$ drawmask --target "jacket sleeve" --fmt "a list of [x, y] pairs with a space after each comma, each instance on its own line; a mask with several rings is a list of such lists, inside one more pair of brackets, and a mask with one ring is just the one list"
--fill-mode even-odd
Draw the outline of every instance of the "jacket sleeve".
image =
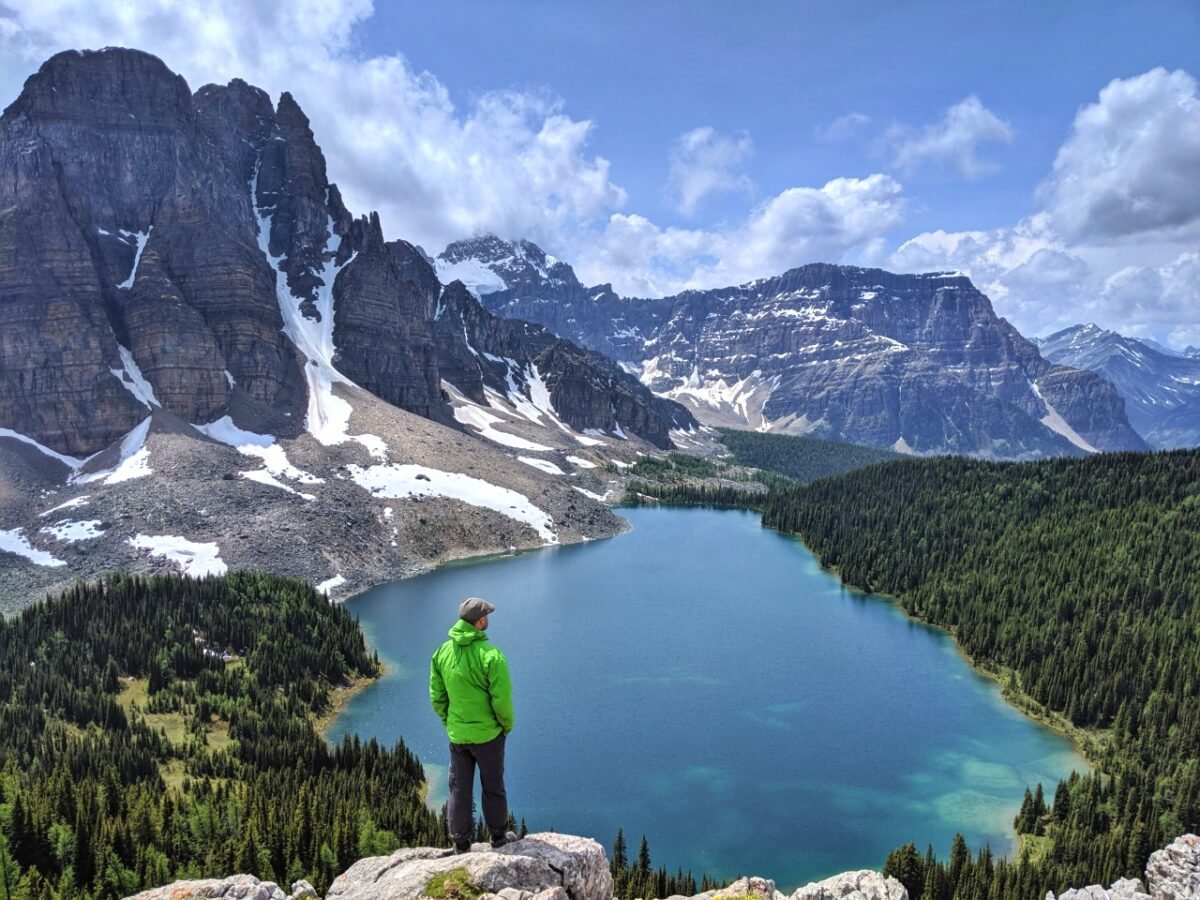
[[511, 679], [506, 659], [502, 652], [497, 652], [488, 665], [489, 693], [493, 711], [505, 734], [511, 733], [514, 723]]
[[448, 695], [443, 678], [437, 665], [436, 654], [431, 660], [429, 682], [430, 699], [434, 710], [445, 727], [447, 725], [449, 701]]

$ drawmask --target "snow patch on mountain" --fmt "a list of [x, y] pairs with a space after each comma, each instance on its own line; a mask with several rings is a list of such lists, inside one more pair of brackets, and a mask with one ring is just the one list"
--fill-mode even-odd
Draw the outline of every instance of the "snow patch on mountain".
[[177, 565], [185, 575], [198, 578], [209, 575], [224, 575], [228, 570], [226, 563], [221, 559], [219, 546], [214, 542], [204, 543], [191, 541], [183, 537], [172, 535], [146, 535], [140, 533], [127, 541], [134, 548], [148, 551], [151, 556], [163, 558]]
[[550, 447], [497, 429], [494, 425], [503, 424], [503, 420], [469, 401], [465, 401], [454, 406], [453, 415], [457, 421], [472, 428], [480, 436], [501, 445], [514, 449], [538, 452], [549, 451]]
[[1034, 393], [1043, 403], [1047, 411], [1046, 415], [1040, 419], [1041, 423], [1052, 431], [1066, 438], [1073, 444], [1086, 452], [1093, 453], [1100, 452], [1095, 447], [1078, 434], [1042, 394], [1036, 383], [1031, 381], [1030, 385]]
[[150, 475], [154, 472], [149, 466], [149, 449], [145, 446], [152, 418], [147, 417], [123, 438], [120, 447], [118, 465], [111, 469], [88, 473], [75, 472], [68, 481], [73, 484], [84, 484], [99, 481], [106, 485], [112, 485]]
[[126, 244], [132, 239], [137, 243], [133, 263], [127, 279], [118, 285], [118, 289], [127, 290], [133, 286], [143, 252], [153, 227], [152, 224], [145, 233], [136, 233], [121, 229], [119, 233]]
[[124, 367], [120, 369], [110, 369], [110, 371], [132, 395], [147, 407], [161, 407], [161, 403], [156, 399], [152, 386], [144, 376], [134, 360], [131, 352], [125, 347], [118, 343], [118, 350]]
[[197, 431], [219, 442], [235, 448], [240, 454], [259, 459], [263, 462], [264, 468], [240, 473], [244, 478], [279, 488], [302, 497], [307, 500], [316, 500], [313, 495], [300, 493], [279, 480], [284, 477], [305, 484], [323, 484], [326, 480], [292, 465], [285, 452], [274, 436], [258, 434], [238, 428], [228, 415], [206, 425], [192, 425]]
[[552, 462], [532, 457], [518, 456], [518, 461], [544, 472], [553, 475], [564, 475], [565, 473], [561, 468]]
[[348, 401], [335, 395], [333, 388], [336, 383], [352, 384], [332, 363], [335, 350], [333, 339], [334, 318], [333, 286], [339, 272], [354, 261], [356, 253], [340, 266], [336, 264], [336, 255], [342, 238], [335, 233], [333, 220], [327, 216], [327, 238], [321, 271], [315, 273], [319, 279], [315, 307], [319, 319], [308, 318], [303, 309], [304, 298], [294, 295], [288, 287], [286, 271], [282, 267], [283, 257], [271, 255], [269, 247], [272, 218], [257, 206], [257, 188], [260, 160], [256, 165], [249, 187], [258, 225], [258, 242], [262, 252], [276, 273], [276, 291], [285, 331], [308, 361], [304, 368], [308, 386], [307, 430], [323, 445], [332, 446], [352, 441], [360, 443], [376, 460], [387, 461], [387, 444], [377, 436], [369, 434], [350, 435], [348, 430], [353, 408]]
[[32, 447], [44, 455], [61, 463], [73, 470], [77, 469], [85, 463], [84, 459], [59, 453], [41, 444], [32, 438], [7, 428], [0, 428], [0, 438], [7, 438], [18, 441]]
[[508, 287], [503, 278], [478, 259], [470, 258], [453, 263], [439, 257], [435, 262], [435, 270], [439, 281], [444, 284], [449, 284], [456, 280], [461, 281], [468, 290], [478, 299], [481, 295], [504, 290]]
[[11, 553], [22, 557], [35, 565], [54, 568], [65, 566], [67, 564], [62, 560], [58, 559], [51, 554], [33, 547], [25, 537], [23, 527], [10, 530], [0, 530], [0, 551]]
[[57, 540], [67, 542], [76, 542], [98, 538], [104, 534], [103, 523], [99, 520], [63, 520], [39, 529], [40, 533], [49, 535]]
[[85, 494], [69, 500], [39, 514], [40, 517], [45, 517], [57, 512], [68, 510], [88, 505], [90, 495]]
[[329, 596], [332, 591], [345, 583], [346, 581], [345, 577], [340, 574], [338, 574], [326, 580], [315, 586], [315, 590], [319, 593]]
[[[680, 384], [658, 391], [662, 395], [678, 401], [694, 409], [703, 408], [756, 430], [766, 431], [771, 429], [772, 424], [763, 410], [781, 381], [778, 375], [764, 378], [762, 371], [757, 369], [741, 379], [734, 380], [724, 377], [704, 378], [696, 365], [689, 377]], [[643, 368], [642, 379], [645, 384], [662, 378], [659, 368], [659, 357], [648, 359]]]
[[353, 481], [376, 497], [383, 499], [398, 499], [412, 497], [440, 497], [462, 501], [470, 505], [489, 509], [530, 526], [537, 532], [545, 543], [556, 544], [558, 539], [552, 518], [530, 501], [528, 497], [514, 490], [497, 486], [481, 479], [459, 473], [446, 472], [418, 465], [392, 463], [364, 468], [354, 465], [348, 466], [348, 471]]

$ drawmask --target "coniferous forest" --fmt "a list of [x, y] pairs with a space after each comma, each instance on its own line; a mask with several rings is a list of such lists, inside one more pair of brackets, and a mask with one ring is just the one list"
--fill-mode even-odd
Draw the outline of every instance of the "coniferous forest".
[[329, 709], [330, 687], [379, 673], [379, 661], [367, 651], [357, 621], [303, 582], [259, 573], [237, 573], [200, 581], [176, 577], [111, 577], [96, 585], [82, 585], [0, 624], [0, 879], [0, 900], [82, 897], [116, 898], [179, 878], [250, 872], [283, 884], [307, 877], [322, 892], [336, 875], [362, 856], [388, 852], [403, 844], [445, 842], [444, 825], [423, 801], [424, 777], [417, 759], [401, 744], [391, 749], [352, 738], [330, 749], [316, 730], [315, 719]]
[[[350, 739], [331, 749], [315, 725], [330, 709], [331, 689], [380, 672], [355, 619], [301, 582], [257, 573], [237, 573], [214, 579], [112, 576], [36, 605], [0, 628], [0, 898], [118, 897], [178, 878], [248, 871], [282, 883], [305, 877], [321, 890], [354, 861], [408, 844], [445, 844], [445, 823], [425, 806], [421, 765], [407, 749]], [[1055, 719], [1080, 739], [1099, 771], [1029, 792], [1014, 825], [1025, 838], [1019, 858], [1008, 861], [957, 839], [946, 857], [908, 843], [891, 854], [884, 870], [904, 881], [914, 900], [1015, 900], [1140, 873], [1151, 850], [1200, 825], [1200, 451], [1007, 464], [955, 459], [895, 461], [801, 486], [775, 486], [763, 500], [765, 523], [799, 535], [850, 584], [891, 595], [913, 616], [949, 628], [977, 665], [999, 676], [1014, 700]], [[632, 859], [620, 834], [611, 859], [619, 897], [652, 896], [714, 886], [706, 879], [651, 866], [647, 843]]]
[[995, 464], [958, 458], [901, 461], [771, 493], [765, 502], [764, 523], [798, 535], [851, 585], [892, 595], [912, 616], [946, 627], [978, 665], [998, 675], [1012, 696], [1067, 721], [1100, 771], [1071, 779], [1027, 798], [1015, 826], [1026, 837], [1020, 859], [1009, 862], [956, 842], [948, 860], [908, 844], [891, 855], [887, 870], [905, 882], [914, 898], [1029, 898], [1075, 886], [1140, 876], [1149, 853], [1187, 831], [1200, 830], [1200, 485], [1200, 451], [1110, 455], [1019, 464]]

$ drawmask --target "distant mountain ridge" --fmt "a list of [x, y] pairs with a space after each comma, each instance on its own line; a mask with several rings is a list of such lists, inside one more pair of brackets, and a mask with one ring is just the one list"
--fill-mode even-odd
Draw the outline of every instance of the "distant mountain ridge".
[[620, 297], [607, 285], [585, 287], [566, 263], [551, 259], [527, 241], [510, 243], [489, 235], [451, 244], [436, 258], [440, 269], [472, 272], [482, 304], [503, 315], [541, 323], [559, 335], [613, 357], [660, 395], [681, 401], [706, 423], [821, 436], [916, 453], [965, 453], [1001, 459], [1147, 448], [1125, 416], [1124, 402], [1112, 386], [1095, 374], [1050, 363], [1006, 321], [996, 316], [987, 297], [958, 273], [899, 274], [847, 266], [812, 264], [738, 286], [646, 300]]
[[1053, 362], [1094, 372], [1111, 382], [1125, 400], [1130, 421], [1152, 446], [1162, 449], [1200, 446], [1200, 357], [1192, 347], [1179, 354], [1153, 342], [1127, 337], [1093, 324], [1072, 326], [1036, 341], [1043, 355]]

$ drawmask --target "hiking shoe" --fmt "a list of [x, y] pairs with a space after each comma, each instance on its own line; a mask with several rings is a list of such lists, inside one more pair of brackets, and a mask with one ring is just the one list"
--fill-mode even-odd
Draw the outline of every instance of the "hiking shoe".
[[471, 845], [470, 841], [465, 841], [461, 842], [456, 840], [454, 842], [453, 851], [454, 855], [459, 855], [467, 853], [471, 851]]
[[499, 849], [518, 840], [517, 836], [514, 832], [510, 831], [502, 835], [492, 837], [491, 842], [492, 849]]

